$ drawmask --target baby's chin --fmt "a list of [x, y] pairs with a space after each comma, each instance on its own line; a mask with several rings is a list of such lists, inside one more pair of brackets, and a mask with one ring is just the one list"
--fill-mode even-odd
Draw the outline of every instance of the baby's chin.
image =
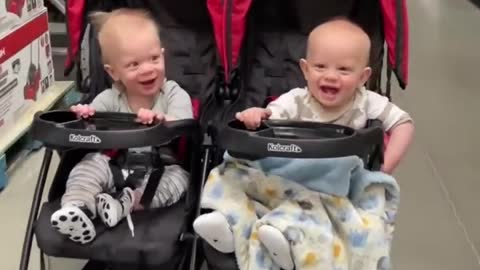
[[333, 95], [331, 93], [326, 95], [324, 94], [326, 93], [318, 92], [314, 95], [315, 100], [319, 103], [326, 109], [330, 109], [334, 110], [344, 106], [344, 102], [339, 92]]

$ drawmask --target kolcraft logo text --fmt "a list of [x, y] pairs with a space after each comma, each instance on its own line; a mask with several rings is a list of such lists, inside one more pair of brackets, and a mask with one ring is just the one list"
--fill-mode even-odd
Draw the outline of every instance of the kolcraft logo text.
[[98, 144], [102, 142], [100, 138], [94, 135], [85, 136], [78, 134], [70, 134], [69, 137], [69, 142], [82, 143], [87, 143]]
[[288, 145], [284, 145], [277, 143], [268, 143], [267, 146], [267, 150], [270, 152], [276, 152], [295, 153], [301, 153], [302, 151], [302, 147], [301, 149], [298, 145], [292, 144]]

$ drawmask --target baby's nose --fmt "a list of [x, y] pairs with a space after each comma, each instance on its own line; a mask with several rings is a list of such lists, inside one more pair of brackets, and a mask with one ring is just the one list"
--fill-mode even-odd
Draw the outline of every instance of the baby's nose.
[[324, 78], [329, 81], [336, 81], [338, 78], [338, 73], [332, 70], [329, 70], [331, 71], [327, 71], [324, 75]]
[[142, 65], [140, 71], [141, 74], [149, 74], [153, 72], [154, 70], [154, 69], [153, 65], [146, 63]]

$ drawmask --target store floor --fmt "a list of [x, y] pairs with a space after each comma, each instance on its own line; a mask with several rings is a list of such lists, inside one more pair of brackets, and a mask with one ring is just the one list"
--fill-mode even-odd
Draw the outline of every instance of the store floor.
[[[402, 189], [402, 200], [393, 251], [394, 269], [407, 270], [423, 270], [480, 269], [478, 251], [480, 247], [480, 167], [478, 162], [480, 130], [478, 118], [480, 114], [480, 93], [478, 75], [478, 68], [480, 64], [480, 37], [478, 28], [480, 24], [480, 10], [466, 0], [409, 0], [411, 34], [410, 39], [410, 83], [406, 93], [396, 89], [394, 100], [411, 113], [415, 119], [417, 128], [416, 140], [408, 156], [396, 174]], [[41, 158], [41, 151], [31, 155], [13, 171], [10, 184], [0, 195], [1, 228], [0, 233], [0, 269], [17, 269], [30, 205]], [[50, 259], [51, 269], [80, 269], [82, 262], [68, 260]], [[38, 251], [35, 247], [32, 256], [31, 269], [38, 270]]]

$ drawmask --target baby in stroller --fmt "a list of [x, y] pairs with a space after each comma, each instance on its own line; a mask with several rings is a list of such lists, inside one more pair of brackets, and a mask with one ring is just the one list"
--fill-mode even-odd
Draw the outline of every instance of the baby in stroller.
[[[284, 269], [320, 269], [328, 265], [333, 269], [350, 269], [352, 262], [331, 262], [332, 258], [338, 259], [344, 256], [341, 249], [349, 249], [352, 255], [361, 246], [366, 240], [349, 219], [355, 215], [348, 212], [346, 205], [352, 205], [342, 198], [354, 196], [352, 191], [330, 195], [315, 195], [316, 191], [325, 192], [325, 187], [332, 187], [343, 181], [339, 175], [351, 174], [362, 178], [366, 173], [360, 173], [359, 164], [353, 159], [343, 159], [348, 165], [342, 168], [347, 171], [330, 175], [314, 176], [318, 172], [308, 174], [316, 179], [322, 177], [339, 182], [323, 185], [309, 179], [306, 186], [300, 187], [296, 184], [305, 183], [301, 178], [307, 173], [300, 171], [307, 166], [280, 168], [284, 161], [259, 161], [261, 172], [242, 161], [234, 163], [227, 153], [224, 167], [212, 172], [207, 182], [201, 206], [214, 211], [200, 216], [194, 222], [194, 229], [206, 242], [219, 251], [226, 253], [235, 251], [240, 269], [273, 269], [266, 266], [264, 257], [252, 252], [252, 239], [258, 240], [267, 251], [274, 263]], [[396, 197], [397, 184], [388, 174], [392, 173], [405, 154], [413, 136], [414, 129], [411, 117], [385, 97], [365, 89], [364, 85], [372, 72], [368, 66], [370, 43], [369, 37], [359, 26], [345, 18], [335, 18], [316, 27], [308, 37], [306, 58], [300, 61], [301, 69], [307, 82], [307, 87], [293, 89], [284, 94], [264, 108], [250, 108], [237, 114], [236, 118], [250, 129], [259, 129], [262, 120], [271, 119], [310, 121], [343, 125], [358, 129], [366, 127], [368, 119], [380, 119], [384, 129], [391, 137], [385, 153], [381, 176], [368, 177], [382, 179], [390, 186], [391, 197]], [[388, 266], [388, 248], [377, 249], [381, 244], [389, 241], [374, 233], [389, 226], [370, 228], [369, 245], [371, 249], [363, 256], [369, 259], [353, 259], [354, 269], [383, 269]], [[333, 250], [322, 250], [320, 243], [325, 242], [325, 234], [319, 233], [322, 216], [331, 220], [337, 218], [342, 221], [338, 225], [332, 221], [334, 227], [348, 236], [351, 241], [342, 246], [336, 238]], [[243, 207], [244, 195], [237, 195], [239, 188], [250, 197], [270, 208], [278, 208], [267, 214], [269, 219], [263, 223], [256, 220], [254, 212], [259, 212], [258, 203], [255, 207], [249, 199]], [[290, 183], [271, 176], [275, 171], [289, 176]], [[358, 219], [363, 221], [362, 229], [375, 222], [362, 214]], [[385, 217], [385, 211], [379, 210], [378, 214], [384, 221], [394, 217]], [[250, 246], [240, 246], [238, 242], [243, 241], [242, 234]], [[236, 198], [223, 203], [224, 207], [218, 201], [225, 200], [228, 195]], [[235, 168], [234, 173], [225, 173], [226, 168]], [[312, 229], [311, 224], [318, 225], [316, 229]], [[289, 226], [293, 223], [302, 224], [297, 226]], [[255, 224], [246, 224], [245, 219]], [[329, 172], [341, 169], [336, 167]], [[235, 208], [235, 212], [226, 208]], [[383, 198], [390, 197], [384, 193]], [[309, 242], [310, 246], [301, 243]], [[271, 226], [275, 222], [278, 226]]]
[[[136, 113], [138, 123], [149, 124], [158, 121], [168, 121], [193, 118], [190, 96], [176, 82], [165, 79], [165, 71], [163, 51], [159, 35], [159, 28], [147, 11], [121, 8], [108, 13], [100, 12], [92, 14], [91, 18], [98, 31], [98, 37], [105, 69], [114, 81], [112, 88], [103, 91], [88, 105], [83, 104], [72, 106], [71, 110], [79, 117], [90, 117], [97, 111]], [[133, 178], [134, 188], [126, 187], [122, 190], [115, 190], [114, 175], [108, 162], [117, 157], [118, 152], [112, 151], [88, 153], [72, 170], [67, 181], [66, 189], [61, 201], [61, 208], [51, 216], [51, 225], [61, 233], [67, 235], [72, 241], [84, 244], [94, 240], [96, 233], [92, 220], [98, 216], [107, 227], [113, 227], [122, 219], [129, 216], [130, 212], [144, 207], [140, 202], [148, 180], [148, 171], [136, 172], [122, 168], [123, 177], [129, 180]], [[189, 176], [187, 172], [178, 165], [167, 165], [150, 205], [153, 209], [173, 204], [179, 200], [187, 188]], [[151, 147], [129, 149], [128, 154], [150, 157]], [[108, 194], [116, 191], [120, 194], [115, 198]], [[133, 228], [129, 225], [133, 235]]]
[[261, 120], [270, 119], [300, 120], [339, 124], [358, 129], [365, 128], [368, 119], [377, 119], [382, 121], [384, 130], [391, 135], [387, 150], [382, 171], [391, 174], [405, 154], [413, 135], [413, 126], [411, 117], [385, 97], [367, 89], [363, 86], [371, 74], [371, 69], [368, 65], [370, 46], [370, 41], [368, 36], [360, 27], [345, 19], [337, 18], [319, 26], [311, 32], [308, 41], [306, 59], [301, 59], [300, 66], [307, 82], [307, 88], [296, 88], [284, 94], [264, 108], [251, 108], [237, 114], [237, 118], [249, 128], [255, 129], [260, 126]]

